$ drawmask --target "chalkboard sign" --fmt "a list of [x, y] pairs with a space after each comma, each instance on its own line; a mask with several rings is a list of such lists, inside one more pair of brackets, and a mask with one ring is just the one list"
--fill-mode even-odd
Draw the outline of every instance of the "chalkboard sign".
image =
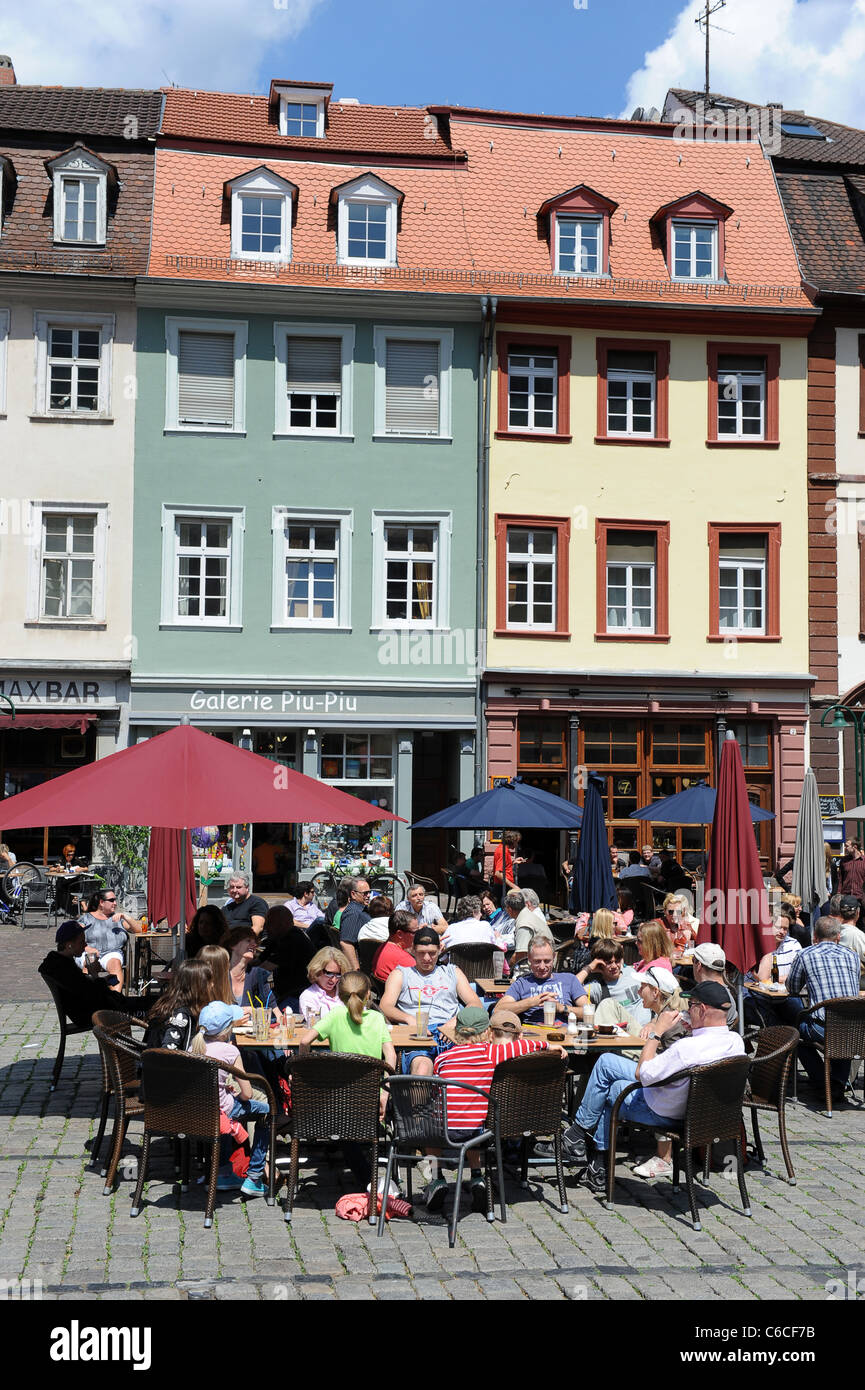
[[843, 816], [845, 805], [845, 796], [840, 795], [819, 795], [819, 800], [821, 816], [824, 820], [831, 819], [837, 819]]

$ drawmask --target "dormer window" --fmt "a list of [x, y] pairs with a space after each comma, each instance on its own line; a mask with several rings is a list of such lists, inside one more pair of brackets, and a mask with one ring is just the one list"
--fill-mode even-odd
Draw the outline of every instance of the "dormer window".
[[609, 276], [610, 218], [618, 205], [585, 185], [581, 185], [546, 201], [537, 212], [540, 220], [549, 222], [549, 238], [553, 268], [556, 274], [576, 276]]
[[723, 280], [725, 276], [725, 222], [732, 212], [731, 208], [700, 192], [695, 192], [659, 209], [651, 220], [659, 227], [665, 251], [668, 269], [671, 279], [679, 281], [708, 282]]
[[600, 219], [588, 218], [556, 217], [556, 271], [563, 274], [596, 275], [600, 273], [602, 241], [602, 224]]
[[332, 190], [331, 200], [337, 202], [337, 257], [340, 264], [380, 266], [395, 266], [397, 262], [397, 230], [398, 210], [403, 194], [398, 190], [372, 174], [365, 174], [359, 178]]
[[55, 242], [91, 245], [104, 245], [106, 238], [108, 187], [109, 180], [116, 182], [114, 168], [80, 144], [62, 155], [45, 163], [53, 181], [54, 237]]
[[273, 81], [271, 85], [270, 98], [272, 105], [278, 107], [278, 125], [280, 135], [290, 138], [310, 139], [325, 139], [327, 107], [332, 93], [332, 84], [306, 84]]
[[14, 167], [10, 159], [0, 155], [0, 234], [1, 236], [8, 212], [12, 204], [17, 186], [17, 179]]
[[718, 223], [709, 221], [700, 222], [673, 221], [672, 229], [673, 278], [690, 280], [707, 279], [714, 280], [718, 278], [717, 261]]
[[223, 190], [231, 200], [231, 258], [267, 262], [285, 262], [291, 259], [292, 207], [298, 191], [296, 186], [262, 166], [226, 183]]

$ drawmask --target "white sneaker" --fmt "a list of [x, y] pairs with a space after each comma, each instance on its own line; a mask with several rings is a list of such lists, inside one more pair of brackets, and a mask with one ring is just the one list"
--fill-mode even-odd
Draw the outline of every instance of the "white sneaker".
[[673, 1165], [671, 1161], [663, 1159], [657, 1156], [652, 1156], [648, 1161], [633, 1169], [634, 1175], [643, 1178], [652, 1179], [671, 1175], [673, 1171]]

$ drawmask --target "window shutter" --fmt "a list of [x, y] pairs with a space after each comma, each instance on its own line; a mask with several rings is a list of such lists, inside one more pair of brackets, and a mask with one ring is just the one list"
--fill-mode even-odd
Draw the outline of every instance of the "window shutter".
[[385, 427], [387, 433], [433, 435], [439, 434], [439, 342], [388, 340], [386, 350], [385, 390], [386, 394]]
[[178, 423], [223, 426], [232, 426], [234, 422], [234, 334], [181, 331], [179, 335], [178, 360]]
[[340, 392], [341, 382], [341, 340], [337, 338], [289, 337], [287, 341], [287, 391], [308, 394], [323, 393], [332, 394]]

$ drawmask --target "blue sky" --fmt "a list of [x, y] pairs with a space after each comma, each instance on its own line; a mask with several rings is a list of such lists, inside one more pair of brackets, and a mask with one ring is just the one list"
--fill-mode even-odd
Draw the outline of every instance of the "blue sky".
[[[336, 95], [382, 104], [442, 102], [571, 114], [629, 115], [636, 105], [660, 105], [669, 86], [703, 86], [703, 39], [695, 23], [701, 0], [588, 0], [584, 10], [565, 0], [351, 0], [0, 0], [0, 52], [11, 54], [20, 83], [158, 87], [168, 84], [237, 92], [266, 91], [271, 77], [333, 81]], [[781, 101], [788, 106], [865, 128], [865, 0], [730, 0], [716, 18], [712, 72], [714, 89], [751, 102]]]
[[438, 0], [430, 4], [399, 0], [370, 0], [361, 8], [367, 22], [358, 25], [359, 6], [352, 0], [327, 0], [311, 14], [308, 25], [295, 39], [275, 46], [258, 74], [263, 87], [272, 75], [331, 80], [337, 95], [357, 96], [363, 102], [412, 105], [439, 102], [551, 113], [611, 115], [621, 111], [628, 77], [641, 65], [644, 54], [664, 36], [681, 8], [681, 0], [590, 0], [587, 8], [576, 10], [570, 0]]

